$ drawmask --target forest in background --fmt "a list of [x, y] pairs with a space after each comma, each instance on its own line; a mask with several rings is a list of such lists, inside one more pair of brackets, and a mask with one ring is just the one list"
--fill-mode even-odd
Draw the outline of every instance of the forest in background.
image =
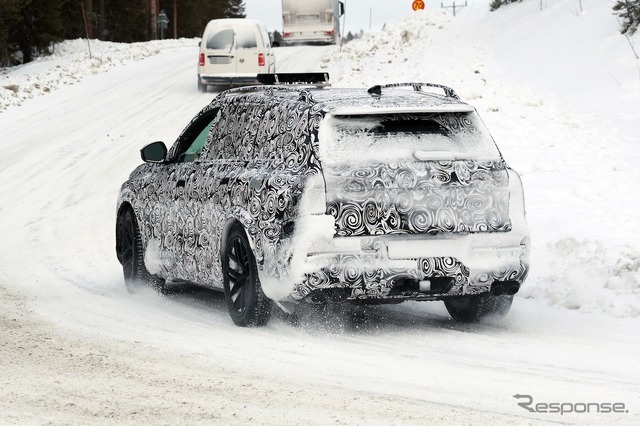
[[[39, 55], [48, 53], [53, 43], [66, 39], [74, 39], [82, 37], [118, 42], [136, 42], [162, 38], [199, 37], [210, 19], [245, 17], [245, 6], [243, 0], [49, 0], [0, 0], [0, 66], [5, 66], [29, 62]], [[162, 27], [157, 21], [163, 11], [167, 22]]]

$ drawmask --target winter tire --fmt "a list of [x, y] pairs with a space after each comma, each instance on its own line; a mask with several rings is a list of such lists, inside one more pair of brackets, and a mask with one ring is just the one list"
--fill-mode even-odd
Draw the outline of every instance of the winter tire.
[[117, 231], [117, 249], [118, 259], [122, 265], [125, 284], [129, 292], [134, 293], [142, 287], [147, 286], [151, 287], [160, 292], [164, 292], [164, 280], [149, 273], [144, 264], [144, 252], [142, 248], [142, 242], [136, 218], [132, 210], [128, 207], [118, 218], [116, 227]]
[[477, 322], [488, 316], [496, 316], [501, 317], [506, 315], [509, 311], [513, 301], [513, 296], [501, 295], [503, 296], [495, 296], [488, 294], [484, 295], [451, 298], [444, 301], [447, 310], [453, 319], [459, 322]]
[[243, 228], [239, 225], [234, 225], [231, 229], [227, 238], [223, 259], [223, 280], [225, 297], [230, 316], [236, 325], [244, 327], [251, 326], [261, 326], [267, 323], [271, 313], [272, 303], [263, 293], [258, 276], [256, 261]]

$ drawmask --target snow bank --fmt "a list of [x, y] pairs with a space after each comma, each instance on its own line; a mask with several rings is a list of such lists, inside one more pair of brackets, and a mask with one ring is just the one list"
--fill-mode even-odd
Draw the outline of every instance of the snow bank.
[[41, 57], [30, 63], [21, 66], [0, 69], [0, 112], [11, 106], [21, 105], [25, 100], [56, 90], [60, 86], [75, 84], [88, 75], [102, 73], [119, 66], [155, 55], [164, 50], [188, 46], [196, 46], [198, 39], [159, 40], [139, 43], [115, 43], [96, 40], [91, 40], [91, 59], [89, 55], [89, 48], [86, 39], [78, 39], [64, 41], [54, 46], [54, 50], [51, 55]]
[[640, 317], [640, 252], [637, 247], [623, 246], [616, 246], [602, 241], [586, 239], [566, 238], [546, 243], [547, 258], [544, 272], [536, 274], [534, 285], [528, 285], [523, 290], [522, 295], [529, 298], [546, 299], [550, 305], [573, 310], [580, 310], [584, 312], [602, 312], [615, 317]]

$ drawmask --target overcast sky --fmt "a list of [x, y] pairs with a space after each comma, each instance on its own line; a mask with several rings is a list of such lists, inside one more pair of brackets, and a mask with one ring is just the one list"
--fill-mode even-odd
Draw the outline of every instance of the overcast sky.
[[[342, 0], [345, 4], [346, 14], [345, 27], [347, 31], [357, 32], [361, 29], [365, 30], [369, 30], [369, 20], [371, 11], [371, 29], [381, 29], [384, 24], [392, 22], [413, 13], [412, 6], [413, 0]], [[263, 22], [267, 27], [269, 31], [277, 30], [282, 32], [281, 4], [281, 0], [245, 0], [247, 18], [255, 19]], [[428, 0], [424, 3], [430, 3]]]

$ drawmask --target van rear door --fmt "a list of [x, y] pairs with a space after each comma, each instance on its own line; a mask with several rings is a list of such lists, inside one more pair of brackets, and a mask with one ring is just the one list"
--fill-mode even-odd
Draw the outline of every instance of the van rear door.
[[257, 74], [259, 66], [264, 66], [266, 59], [263, 52], [260, 60], [259, 55], [257, 26], [249, 23], [237, 25], [235, 29], [236, 43], [235, 42], [236, 64], [236, 72], [239, 74]]
[[235, 40], [236, 36], [234, 28], [231, 24], [218, 24], [206, 32], [206, 40], [203, 40], [205, 47], [204, 52], [206, 57], [203, 75], [222, 74], [234, 74], [237, 72], [236, 65], [236, 57]]

